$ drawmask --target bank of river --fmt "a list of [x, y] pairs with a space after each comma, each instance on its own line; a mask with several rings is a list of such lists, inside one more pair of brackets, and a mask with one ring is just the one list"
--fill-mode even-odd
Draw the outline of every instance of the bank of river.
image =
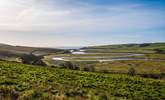
[[[56, 61], [83, 61], [81, 62], [90, 61], [97, 61], [102, 62], [111, 61], [126, 60], [151, 60], [155, 61], [157, 59], [152, 59], [138, 58], [133, 58], [138, 56], [142, 56], [145, 54], [130, 53], [125, 53], [125, 55], [117, 56], [119, 57], [105, 56], [97, 56], [97, 53], [86, 53], [85, 50], [75, 50], [77, 51], [71, 50], [71, 52], [72, 56], [67, 56], [53, 57], [52, 59]], [[86, 54], [96, 54], [96, 56], [83, 56], [84, 54], [85, 55]], [[77, 54], [82, 55], [82, 58], [81, 56], [73, 56]]]

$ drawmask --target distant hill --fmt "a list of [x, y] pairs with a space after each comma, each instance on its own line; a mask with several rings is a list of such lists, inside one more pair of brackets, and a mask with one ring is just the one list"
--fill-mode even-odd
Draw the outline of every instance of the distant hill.
[[0, 42], [0, 56], [18, 56], [24, 54], [28, 54], [32, 53], [36, 55], [47, 55], [48, 54], [62, 52], [66, 52], [66, 50], [51, 48], [47, 48], [33, 47], [19, 46], [14, 46], [6, 44], [1, 44]]
[[141, 44], [124, 44], [112, 45], [108, 45], [96, 46], [86, 47], [90, 49], [90, 48], [93, 49], [104, 49], [102, 48], [106, 49], [110, 49], [123, 48], [164, 48], [165, 47], [165, 43], [145, 43]]
[[159, 50], [165, 50], [165, 43], [144, 43], [142, 44], [126, 44], [112, 45], [95, 46], [88, 47], [82, 48], [85, 49], [91, 50], [93, 51], [103, 50], [101, 51], [105, 50], [110, 50], [112, 52], [156, 52], [157, 48]]
[[4, 46], [8, 44], [0, 43], [0, 46]]

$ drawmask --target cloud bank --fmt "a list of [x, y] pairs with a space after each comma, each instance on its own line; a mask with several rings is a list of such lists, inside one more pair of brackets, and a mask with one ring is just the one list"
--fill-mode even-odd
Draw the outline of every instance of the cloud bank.
[[102, 2], [99, 0], [0, 0], [0, 42], [13, 44], [18, 45], [46, 46], [69, 46], [107, 44], [119, 43], [142, 42], [165, 41], [165, 39], [161, 37], [165, 36], [164, 32], [165, 20], [164, 21], [165, 15], [165, 3], [161, 0], [152, 1], [142, 0], [135, 0], [133, 3], [132, 0], [126, 0], [126, 2], [122, 2], [122, 0], [119, 0], [119, 2], [114, 2], [114, 0], [101, 0], [105, 2]]

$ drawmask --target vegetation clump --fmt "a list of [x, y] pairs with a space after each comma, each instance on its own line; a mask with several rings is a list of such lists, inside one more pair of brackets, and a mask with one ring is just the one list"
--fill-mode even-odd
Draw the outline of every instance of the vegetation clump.
[[58, 64], [63, 68], [74, 70], [79, 70], [80, 69], [78, 65], [77, 67], [77, 65], [72, 63], [73, 62], [66, 61], [65, 62]]
[[42, 61], [43, 57], [44, 56], [36, 56], [32, 54], [26, 54], [22, 56], [21, 55], [21, 60], [23, 64], [28, 64], [37, 65], [46, 66], [46, 64]]
[[148, 43], [143, 43], [145, 44], [140, 44], [139, 47], [146, 47], [151, 45]]
[[136, 71], [134, 67], [130, 67], [128, 71], [128, 75], [132, 76], [136, 75]]
[[84, 67], [84, 71], [93, 72], [95, 72], [95, 67], [90, 65]]
[[156, 53], [161, 54], [165, 54], [165, 50], [161, 49], [155, 49]]

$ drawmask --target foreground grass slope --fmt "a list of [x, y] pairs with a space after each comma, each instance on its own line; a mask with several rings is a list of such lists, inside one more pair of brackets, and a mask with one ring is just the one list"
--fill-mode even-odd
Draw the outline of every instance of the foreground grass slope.
[[101, 100], [128, 99], [133, 100], [163, 100], [165, 97], [165, 81], [161, 80], [148, 79], [137, 77], [133, 77], [125, 75], [105, 74], [86, 72], [68, 70], [64, 69], [52, 68], [48, 68], [37, 66], [28, 65], [12, 62], [0, 61], [0, 99], [5, 100], [15, 99], [22, 100], [56, 100], [54, 99], [63, 100], [67, 100], [71, 99], [80, 100]]

